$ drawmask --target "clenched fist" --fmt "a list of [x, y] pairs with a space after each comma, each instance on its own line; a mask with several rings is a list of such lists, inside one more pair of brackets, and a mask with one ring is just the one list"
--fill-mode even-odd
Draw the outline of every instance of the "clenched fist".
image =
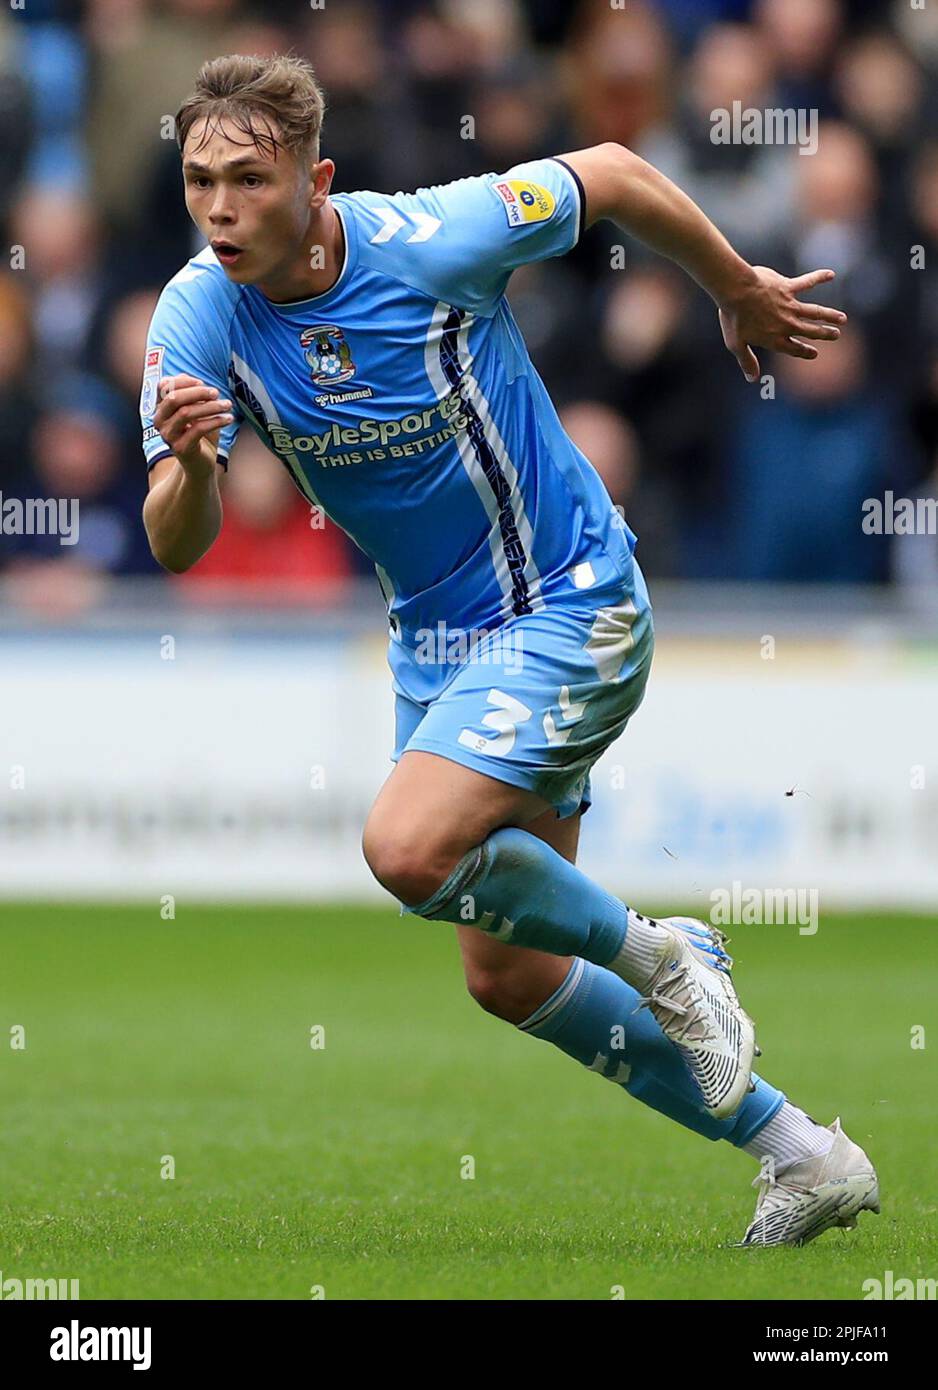
[[187, 373], [161, 378], [158, 387], [159, 402], [153, 418], [154, 426], [187, 473], [194, 474], [212, 472], [215, 467], [219, 435], [222, 428], [233, 420], [230, 399], [219, 399], [219, 391]]

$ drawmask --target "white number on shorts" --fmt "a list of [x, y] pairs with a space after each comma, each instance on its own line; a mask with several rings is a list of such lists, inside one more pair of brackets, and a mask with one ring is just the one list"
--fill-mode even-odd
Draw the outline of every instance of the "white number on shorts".
[[485, 714], [481, 721], [483, 725], [498, 732], [496, 738], [488, 738], [468, 728], [463, 728], [457, 742], [476, 752], [497, 756], [504, 756], [510, 752], [515, 742], [517, 726], [531, 718], [533, 712], [517, 699], [493, 687], [488, 694], [488, 702], [498, 707]]
[[570, 702], [569, 686], [563, 685], [559, 693], [559, 703], [561, 715], [565, 722], [563, 727], [558, 727], [550, 710], [544, 715], [543, 726], [549, 745], [562, 745], [566, 743], [572, 731], [572, 726], [582, 718], [586, 707], [586, 701]]

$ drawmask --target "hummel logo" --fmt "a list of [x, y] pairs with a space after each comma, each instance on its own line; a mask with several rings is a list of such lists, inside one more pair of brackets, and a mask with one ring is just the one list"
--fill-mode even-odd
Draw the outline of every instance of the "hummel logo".
[[[382, 227], [370, 240], [370, 244], [381, 245], [393, 239], [401, 228], [407, 225], [404, 219], [391, 207], [376, 207], [375, 211], [382, 221]], [[411, 221], [417, 224], [417, 229], [406, 240], [407, 244], [421, 243], [430, 239], [439, 229], [442, 224], [441, 220], [423, 212], [417, 211], [410, 214]]]

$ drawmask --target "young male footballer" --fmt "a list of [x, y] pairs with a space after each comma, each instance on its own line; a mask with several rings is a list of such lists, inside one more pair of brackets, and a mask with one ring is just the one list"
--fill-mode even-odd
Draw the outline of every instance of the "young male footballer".
[[[792, 279], [745, 262], [694, 203], [644, 160], [609, 143], [414, 192], [329, 194], [336, 166], [318, 152], [324, 100], [310, 65], [298, 58], [232, 55], [207, 62], [176, 118], [187, 209], [209, 244], [167, 282], [154, 313], [147, 342], [141, 409], [150, 486], [143, 515], [153, 554], [167, 570], [185, 572], [207, 552], [223, 525], [220, 481], [239, 427], [246, 422], [281, 461], [304, 496], [344, 529], [372, 560], [389, 610], [389, 659], [396, 710], [395, 765], [367, 818], [362, 847], [371, 871], [409, 913], [456, 926], [470, 992], [483, 1008], [560, 1049], [682, 1125], [710, 1139], [724, 1139], [762, 1161], [760, 1197], [743, 1245], [799, 1244], [878, 1206], [877, 1174], [836, 1121], [822, 1128], [753, 1071], [754, 1027], [737, 1000], [721, 933], [687, 917], [651, 920], [604, 890], [575, 867], [580, 818], [590, 803], [589, 768], [625, 727], [643, 696], [654, 649], [651, 611], [630, 528], [621, 521], [596, 471], [563, 431], [504, 297], [516, 266], [570, 251], [587, 226], [604, 217], [687, 270], [716, 304], [724, 340], [750, 382], [759, 376], [758, 346], [813, 360], [812, 340], [837, 340], [845, 314], [798, 298], [834, 275], [823, 269]], [[473, 660], [427, 660], [420, 633], [469, 633]], [[510, 635], [516, 659], [500, 665], [486, 654]]]

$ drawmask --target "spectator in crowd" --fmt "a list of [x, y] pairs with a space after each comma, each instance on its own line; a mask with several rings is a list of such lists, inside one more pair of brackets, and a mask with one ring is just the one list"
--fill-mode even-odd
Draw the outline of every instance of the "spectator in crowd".
[[893, 488], [900, 494], [910, 478], [909, 447], [896, 454], [897, 428], [886, 401], [870, 393], [867, 343], [860, 327], [845, 327], [835, 350], [825, 344], [814, 362], [780, 356], [777, 362], [777, 397], [751, 397], [732, 442], [733, 482], [726, 537], [727, 549], [735, 554], [735, 565], [726, 572], [745, 579], [793, 582], [824, 581], [856, 584], [887, 579], [889, 538], [863, 533], [863, 502]]
[[140, 365], [144, 357], [149, 326], [159, 295], [158, 288], [139, 289], [123, 296], [109, 307], [107, 317], [98, 335], [104, 349], [98, 364], [122, 393], [129, 407], [136, 411], [141, 391]]
[[[308, 10], [300, 28], [299, 47], [311, 58], [326, 93], [327, 118], [323, 133], [322, 152], [336, 162], [335, 191], [416, 186], [427, 178], [438, 182], [438, 169], [421, 156], [423, 144], [433, 126], [423, 127], [403, 100], [409, 72], [400, 50], [407, 45], [407, 27], [389, 33], [390, 44], [384, 44], [381, 31], [381, 7], [354, 0], [347, 4]], [[384, 132], [394, 131], [394, 139], [383, 139]]]
[[85, 363], [93, 349], [91, 327], [105, 291], [100, 224], [93, 207], [84, 193], [65, 186], [30, 184], [23, 188], [11, 209], [10, 234], [14, 247], [22, 248], [22, 271], [31, 289], [35, 353], [34, 370], [43, 381], [50, 380], [61, 370], [73, 370]]
[[785, 259], [792, 270], [816, 256], [818, 265], [833, 265], [839, 277], [828, 293], [868, 329], [873, 377], [893, 386], [908, 380], [910, 365], [920, 349], [907, 332], [915, 316], [914, 306], [918, 285], [910, 267], [908, 237], [899, 243], [886, 241], [878, 212], [881, 206], [879, 178], [871, 146], [861, 131], [843, 122], [821, 124], [817, 154], [798, 161], [798, 179], [790, 241]]
[[640, 538], [644, 555], [651, 573], [673, 570], [676, 562], [675, 551], [677, 542], [673, 524], [674, 510], [663, 481], [645, 473], [641, 458], [641, 446], [636, 430], [622, 413], [601, 402], [589, 400], [573, 401], [561, 410], [560, 418], [571, 439], [592, 464], [603, 480], [614, 506]]
[[717, 113], [732, 112], [735, 101], [745, 110], [763, 110], [776, 105], [773, 58], [766, 39], [755, 27], [741, 25], [718, 25], [705, 30], [687, 65], [687, 79], [680, 102], [680, 124], [675, 127], [672, 151], [659, 157], [666, 172], [698, 202], [744, 256], [758, 264], [770, 259], [777, 239], [779, 209], [791, 203], [794, 171], [790, 148], [773, 144], [729, 144], [715, 142]]
[[27, 31], [17, 28], [9, 11], [0, 11], [0, 118], [5, 138], [0, 143], [0, 227], [6, 228], [10, 205], [28, 164], [30, 153], [38, 147], [38, 141], [28, 83], [22, 71]]
[[157, 6], [146, 0], [87, 0], [84, 29], [93, 63], [85, 130], [91, 165], [91, 197], [99, 215], [117, 236], [139, 230], [138, 211], [152, 166], [163, 142], [174, 143], [171, 115], [191, 85], [194, 72], [206, 58], [227, 50], [226, 35], [239, 8], [237, 0], [168, 0]]
[[73, 571], [86, 571], [103, 576], [158, 573], [139, 521], [144, 489], [139, 474], [134, 475], [126, 465], [137, 423], [122, 397], [110, 384], [86, 373], [64, 373], [44, 389], [41, 413], [28, 431], [32, 466], [23, 481], [25, 497], [63, 500], [76, 511], [78, 524], [74, 543], [61, 545], [61, 535], [55, 532], [7, 538], [12, 554], [10, 569], [24, 577], [33, 566], [54, 566], [65, 588], [72, 582]]
[[[34, 358], [32, 308], [23, 276], [9, 273], [0, 276], [0, 489], [13, 496], [19, 496], [23, 480], [29, 470], [29, 436], [23, 425], [24, 419], [34, 419], [38, 404], [32, 368]], [[8, 556], [9, 548], [0, 536], [0, 566]]]
[[879, 212], [887, 236], [897, 224], [897, 216], [903, 209], [903, 187], [912, 154], [921, 142], [926, 120], [923, 71], [906, 47], [895, 34], [877, 30], [865, 33], [846, 44], [837, 62], [834, 78], [834, 88], [844, 118], [864, 134], [874, 155], [883, 196]]
[[911, 232], [908, 243], [910, 264], [916, 289], [913, 336], [917, 348], [922, 342], [938, 347], [938, 140], [931, 140], [922, 147], [916, 160], [911, 176]]
[[822, 118], [835, 116], [837, 110], [830, 83], [830, 78], [845, 25], [845, 14], [842, 0], [755, 0], [751, 17], [756, 29], [764, 38], [776, 64], [778, 105], [782, 108], [816, 110]]

